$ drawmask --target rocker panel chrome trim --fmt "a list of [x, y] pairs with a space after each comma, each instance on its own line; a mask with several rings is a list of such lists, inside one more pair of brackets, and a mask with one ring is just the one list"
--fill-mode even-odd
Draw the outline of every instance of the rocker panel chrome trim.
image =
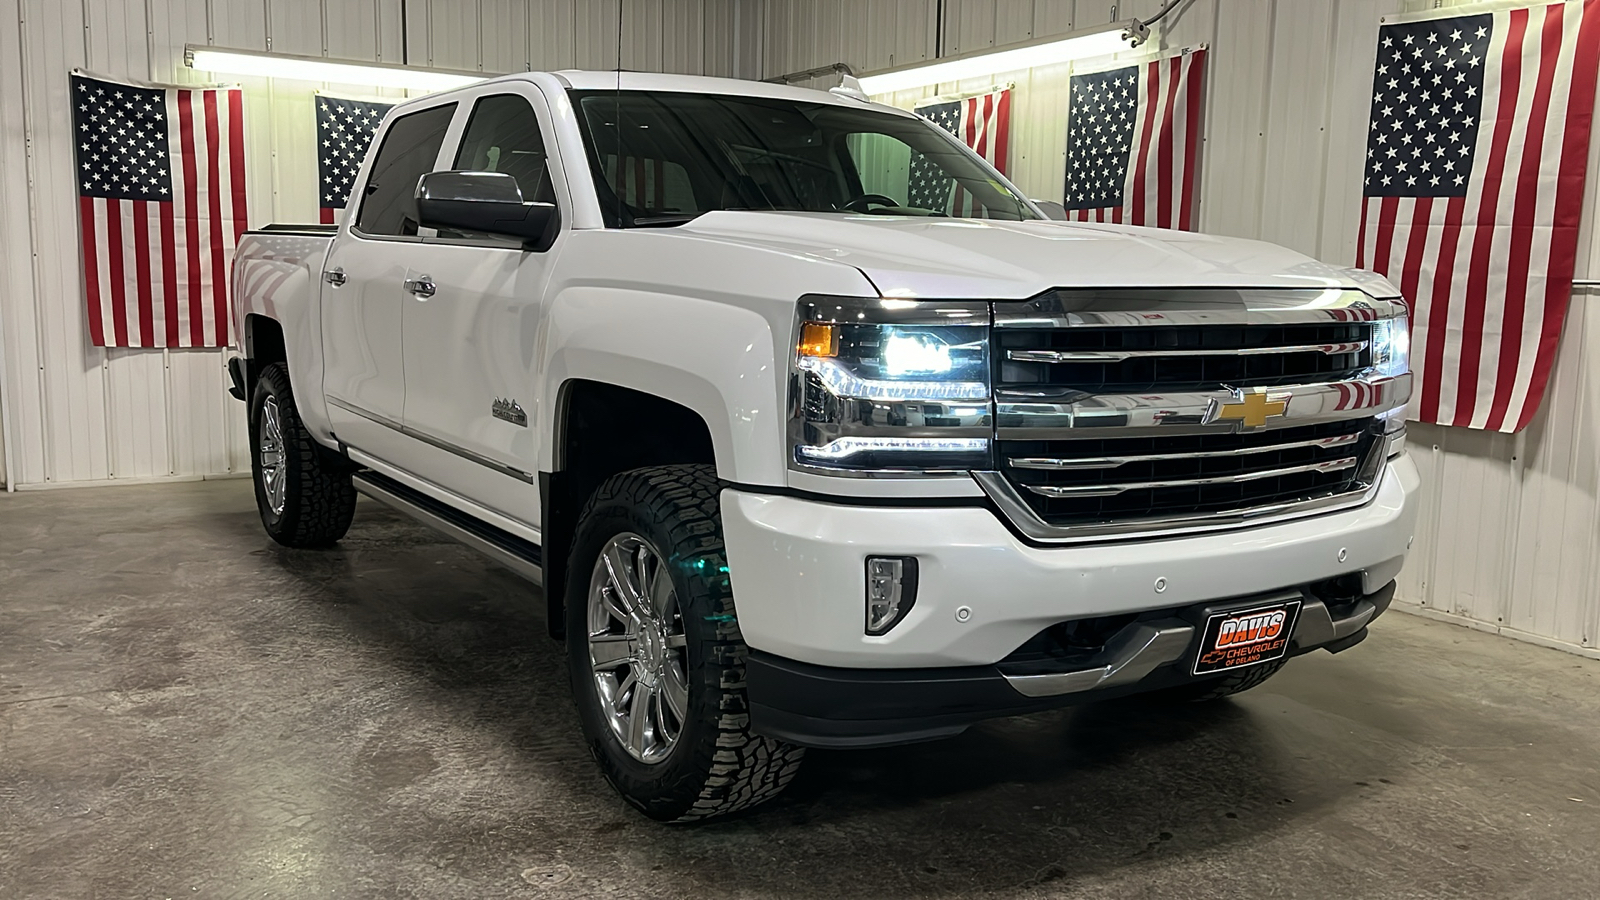
[[465, 449], [356, 406], [329, 396], [326, 401], [332, 405], [462, 458], [529, 484], [537, 484], [537, 476]]
[[539, 562], [505, 547], [478, 531], [464, 526], [384, 485], [375, 482], [372, 477], [358, 473], [352, 476], [353, 486], [358, 492], [408, 515], [420, 522], [468, 546], [537, 585], [543, 585], [542, 567]]

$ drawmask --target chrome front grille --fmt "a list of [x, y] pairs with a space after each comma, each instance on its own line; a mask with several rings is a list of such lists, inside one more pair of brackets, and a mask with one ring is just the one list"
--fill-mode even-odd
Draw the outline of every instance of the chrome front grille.
[[1021, 499], [1044, 521], [1056, 527], [1106, 524], [1120, 521], [1207, 515], [1312, 500], [1351, 491], [1376, 453], [1381, 455], [1379, 429], [1371, 418], [1248, 433], [1069, 440], [1010, 440], [998, 442], [1001, 474], [1017, 487]]
[[1274, 386], [1351, 379], [1371, 365], [1370, 322], [1328, 322], [1303, 324], [1214, 326], [1113, 326], [1066, 328], [1017, 328], [997, 331], [1001, 384], [1032, 387], [1067, 386], [1084, 392], [1211, 389], [1223, 386], [1240, 387]]
[[1377, 324], [1404, 313], [1402, 305], [1349, 290], [1125, 290], [1057, 290], [1016, 306], [995, 305], [992, 355], [995, 419], [994, 470], [976, 475], [988, 495], [1024, 534], [1040, 540], [1092, 540], [1122, 534], [1181, 533], [1346, 508], [1369, 497], [1387, 457], [1388, 414], [1409, 399], [1410, 374], [1386, 368], [1390, 334]]

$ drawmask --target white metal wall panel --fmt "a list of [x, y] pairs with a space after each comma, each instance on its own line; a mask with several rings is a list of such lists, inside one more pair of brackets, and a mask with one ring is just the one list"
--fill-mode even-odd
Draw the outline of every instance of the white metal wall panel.
[[475, 65], [480, 71], [501, 73], [528, 71], [530, 61], [527, 18], [528, 4], [523, 0], [479, 0], [479, 57]]
[[268, 3], [248, 0], [215, 0], [206, 4], [207, 19], [211, 23], [209, 43], [224, 47], [261, 50], [268, 49], [266, 24]]
[[422, 38], [426, 51], [425, 59], [414, 62], [442, 68], [473, 70], [479, 69], [481, 31], [480, 26], [480, 4], [474, 0], [425, 0], [426, 15]]
[[731, 77], [738, 62], [733, 51], [737, 43], [736, 31], [738, 24], [737, 0], [704, 0], [701, 4], [699, 37], [701, 42], [701, 65], [703, 74], [721, 77]]
[[1075, 4], [1071, 2], [1050, 2], [1050, 0], [1036, 0], [1032, 4], [1032, 13], [1033, 37], [1042, 37], [1071, 31], [1076, 13]]
[[577, 15], [578, 0], [531, 0], [527, 17], [529, 30], [530, 68], [535, 71], [557, 70], [576, 67]]
[[[1271, 189], [1262, 192], [1261, 234], [1271, 234], [1276, 242], [1307, 252], [1316, 253], [1320, 216], [1305, 214], [1321, 207], [1327, 143], [1321, 138], [1326, 129], [1327, 88], [1335, 5], [1321, 0], [1279, 0], [1271, 44], [1272, 52], [1268, 79], [1273, 88], [1268, 95], [1264, 163], [1259, 179]], [[1230, 52], [1231, 44], [1219, 52]]]
[[380, 37], [390, 39], [385, 33], [392, 24], [392, 35], [397, 38], [399, 26], [399, 0], [369, 0], [369, 2], [335, 3], [324, 6], [321, 14], [326, 24], [325, 38], [327, 55], [338, 58], [383, 61], [399, 61], [384, 59], [380, 52]]
[[1206, 108], [1201, 112], [1206, 124], [1202, 155], [1201, 193], [1197, 203], [1204, 231], [1253, 237], [1261, 234], [1262, 180], [1255, 175], [1263, 169], [1266, 151], [1267, 111], [1270, 88], [1271, 45], [1274, 32], [1275, 0], [1229, 0], [1213, 4], [1215, 24], [1211, 38], [1214, 50], [1207, 58]]
[[[1518, 637], [1600, 656], [1600, 410], [1600, 315], [1593, 311], [1600, 292], [1576, 293], [1545, 407], [1522, 437], [1412, 424], [1412, 454], [1423, 476], [1422, 512], [1411, 561], [1401, 577], [1400, 598], [1415, 608]], [[1436, 7], [1432, 0], [1196, 0], [1179, 6], [1159, 27], [1158, 40], [1166, 49], [1210, 43], [1199, 210], [1202, 230], [1276, 241], [1333, 263], [1350, 264], [1354, 257], [1369, 92], [1379, 16]], [[768, 76], [844, 61], [865, 73], [938, 53], [938, 0], [867, 0], [847, 5], [850, 14], [831, 34], [831, 6], [790, 0], [766, 0], [762, 72]], [[882, 99], [908, 109], [922, 98], [979, 91], [998, 83], [1013, 82], [1012, 178], [1033, 197], [1059, 198], [1063, 179], [1067, 67], [1059, 66], [909, 91]], [[968, 52], [1106, 23], [1113, 17], [1148, 16], [1160, 5], [1153, 0], [944, 0], [944, 53]], [[1579, 272], [1600, 275], [1600, 246], [1593, 225], [1600, 171], [1600, 141], [1592, 149]]]
[[[31, 155], [28, 142], [32, 124], [27, 115], [21, 74], [27, 59], [22, 46], [24, 26], [0, 28], [0, 128], [0, 247], [7, 248], [5, 264], [0, 267], [0, 377], [6, 385], [0, 397], [0, 424], [8, 451], [6, 478], [8, 484], [15, 484], [24, 474], [44, 472], [44, 450], [40, 383], [42, 374], [35, 304], [36, 293], [30, 205]], [[0, 16], [20, 20], [18, 0], [6, 0], [0, 4]]]
[[575, 9], [575, 59], [577, 68], [605, 70], [618, 68], [618, 6], [610, 2], [594, 2], [590, 0], [579, 0]]
[[42, 0], [24, 0], [22, 29], [24, 44], [22, 83], [31, 131], [31, 207], [37, 256], [35, 264], [41, 350], [43, 422], [32, 427], [42, 427], [48, 454], [47, 473], [59, 481], [104, 478], [110, 473], [104, 351], [89, 347], [78, 275], [77, 223], [71, 127], [65, 123], [69, 98], [68, 72], [75, 67], [131, 66], [132, 74], [146, 72], [143, 29], [135, 24], [136, 39], [101, 45], [101, 52], [91, 58], [88, 52], [97, 42], [84, 19], [83, 5]]
[[661, 58], [660, 71], [683, 74], [703, 74], [705, 64], [703, 47], [704, 31], [704, 6], [701, 0], [662, 0], [660, 16]]

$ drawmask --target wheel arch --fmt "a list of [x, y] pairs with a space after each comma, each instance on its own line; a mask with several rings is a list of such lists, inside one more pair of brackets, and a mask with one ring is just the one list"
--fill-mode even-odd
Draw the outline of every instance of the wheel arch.
[[247, 401], [254, 389], [261, 372], [268, 364], [279, 363], [289, 370], [289, 362], [282, 324], [275, 319], [260, 313], [249, 313], [244, 317], [242, 337], [245, 361], [243, 390]]
[[598, 379], [570, 378], [559, 384], [550, 429], [551, 468], [540, 473], [541, 519], [541, 560], [550, 635], [558, 639], [564, 637], [567, 560], [580, 513], [591, 495], [606, 479], [626, 471], [653, 466], [719, 463], [712, 425], [701, 411], [661, 394]]

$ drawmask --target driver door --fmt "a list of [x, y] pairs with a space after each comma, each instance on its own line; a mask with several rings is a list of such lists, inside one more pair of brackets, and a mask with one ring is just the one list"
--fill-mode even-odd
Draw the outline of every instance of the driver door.
[[[559, 236], [547, 251], [532, 251], [515, 240], [487, 235], [442, 232], [425, 238], [410, 255], [401, 312], [405, 382], [404, 421], [406, 433], [417, 442], [410, 448], [411, 470], [430, 482], [516, 520], [537, 525], [539, 514], [536, 482], [542, 369], [540, 328], [545, 316], [544, 300], [554, 258], [565, 244]], [[548, 112], [537, 89], [531, 86], [504, 87], [464, 102], [467, 117], [454, 153], [441, 163], [440, 169], [502, 172], [516, 177], [525, 200], [558, 203], [543, 134], [549, 131]]]

